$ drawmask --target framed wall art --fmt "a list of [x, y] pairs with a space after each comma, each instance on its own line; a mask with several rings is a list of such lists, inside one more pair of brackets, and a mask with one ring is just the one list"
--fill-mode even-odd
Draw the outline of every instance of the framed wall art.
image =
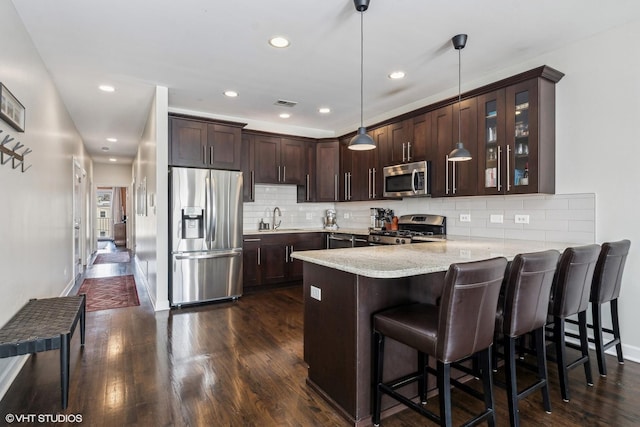
[[15, 129], [21, 132], [25, 132], [25, 108], [12, 93], [8, 90], [4, 84], [0, 82], [0, 119], [3, 120]]

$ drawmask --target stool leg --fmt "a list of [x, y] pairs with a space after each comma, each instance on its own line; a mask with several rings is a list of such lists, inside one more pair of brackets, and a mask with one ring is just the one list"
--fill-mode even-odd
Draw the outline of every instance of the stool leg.
[[375, 370], [374, 385], [373, 413], [372, 420], [372, 424], [375, 426], [379, 426], [380, 422], [381, 406], [382, 392], [380, 386], [383, 377], [384, 353], [384, 336], [378, 332], [374, 332], [374, 356], [373, 365]]
[[70, 352], [70, 334], [61, 334], [60, 358], [61, 378], [61, 396], [62, 408], [66, 410], [68, 403], [69, 376], [70, 364], [69, 356]]
[[593, 386], [593, 381], [592, 376], [589, 356], [588, 349], [588, 343], [587, 320], [587, 315], [586, 310], [578, 313], [581, 348], [582, 357], [586, 359], [584, 365], [585, 374], [588, 386]]
[[620, 331], [619, 323], [617, 298], [610, 301], [610, 309], [612, 318], [612, 322], [614, 339], [617, 339], [616, 349], [618, 361], [619, 364], [624, 364], [624, 360], [622, 350]]
[[452, 417], [450, 381], [450, 364], [446, 364], [440, 361], [437, 361], [437, 379], [439, 396], [440, 416], [440, 425], [444, 427], [452, 427]]
[[562, 399], [566, 402], [569, 401], [568, 378], [567, 372], [564, 327], [564, 320], [558, 317], [554, 317], [554, 332], [553, 332], [556, 350], [556, 355]]
[[544, 381], [544, 385], [541, 390], [543, 401], [543, 407], [547, 413], [551, 413], [550, 395], [549, 393], [548, 378], [546, 354], [544, 339], [544, 326], [532, 332], [535, 344], [537, 361], [538, 379]]
[[85, 328], [86, 316], [86, 296], [83, 300], [82, 305], [80, 317], [80, 321], [81, 341], [81, 346], [84, 346], [85, 342], [85, 332], [86, 326]]
[[513, 427], [519, 426], [518, 405], [516, 371], [515, 339], [506, 335], [504, 337], [504, 347], [505, 369], [507, 393], [509, 411], [510, 425]]
[[427, 371], [426, 366], [428, 359], [424, 352], [418, 351], [418, 368], [417, 372], [421, 373], [420, 374], [420, 378], [418, 380], [418, 389], [420, 400], [423, 405], [427, 403], [427, 392], [426, 394], [427, 386]]
[[491, 358], [492, 348], [491, 346], [479, 353], [479, 361], [482, 378], [485, 407], [487, 411], [492, 411], [487, 421], [489, 427], [495, 427], [495, 416], [493, 392], [493, 373], [491, 367]]
[[601, 313], [601, 304], [592, 301], [592, 317], [594, 337], [594, 341], [596, 349], [597, 361], [600, 375], [605, 378], [607, 374], [604, 348], [603, 335]]

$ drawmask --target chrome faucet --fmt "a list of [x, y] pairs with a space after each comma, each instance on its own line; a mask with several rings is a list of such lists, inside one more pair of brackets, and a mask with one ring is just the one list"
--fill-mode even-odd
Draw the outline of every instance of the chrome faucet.
[[279, 218], [280, 216], [281, 218], [281, 212], [279, 208], [280, 207], [275, 207], [273, 211], [272, 225], [272, 229], [275, 230], [280, 227], [281, 223], [281, 220], [276, 223], [276, 211]]

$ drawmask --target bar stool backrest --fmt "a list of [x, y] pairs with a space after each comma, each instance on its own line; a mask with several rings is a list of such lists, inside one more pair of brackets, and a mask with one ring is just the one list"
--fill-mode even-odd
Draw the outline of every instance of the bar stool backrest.
[[630, 246], [630, 240], [620, 240], [622, 241], [603, 243], [599, 257], [596, 265], [591, 292], [591, 303], [603, 304], [619, 297], [623, 272]]
[[512, 262], [506, 281], [503, 329], [502, 333], [511, 337], [517, 337], [540, 328], [544, 326], [546, 322], [550, 295], [554, 277], [560, 253], [554, 249], [540, 252], [521, 254], [517, 255]]
[[552, 295], [553, 303], [553, 312], [550, 314], [556, 317], [565, 318], [586, 310], [588, 306], [591, 286], [596, 264], [600, 251], [600, 245], [593, 244], [579, 247], [572, 247], [565, 249], [560, 258], [554, 280]]
[[505, 258], [499, 257], [487, 260], [456, 264], [451, 265], [445, 276], [439, 315], [437, 348], [435, 357], [445, 363], [451, 363], [462, 359], [487, 348], [492, 344], [495, 326], [495, 319], [499, 294], [507, 262]]

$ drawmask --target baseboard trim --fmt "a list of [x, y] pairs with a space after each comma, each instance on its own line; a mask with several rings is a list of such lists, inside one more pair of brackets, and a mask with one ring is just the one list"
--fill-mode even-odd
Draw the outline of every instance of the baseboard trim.
[[10, 387], [17, 377], [23, 367], [29, 358], [30, 354], [26, 355], [18, 356], [6, 359], [8, 364], [7, 368], [0, 374], [0, 400], [2, 400], [8, 391]]

